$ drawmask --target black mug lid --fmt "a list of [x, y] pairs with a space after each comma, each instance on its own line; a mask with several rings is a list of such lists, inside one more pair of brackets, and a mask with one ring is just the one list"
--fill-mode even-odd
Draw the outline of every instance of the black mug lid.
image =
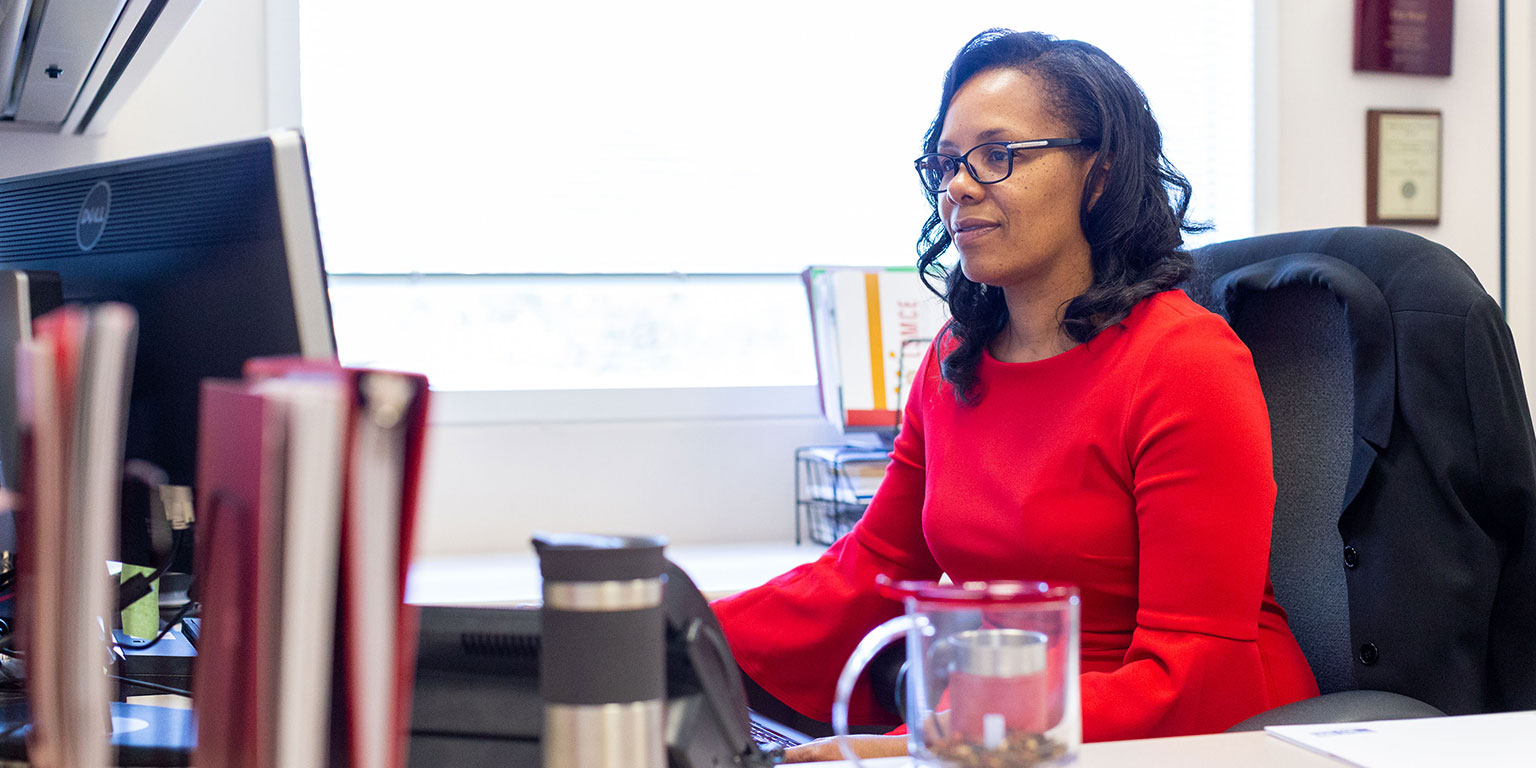
[[540, 560], [541, 574], [545, 581], [568, 582], [612, 581], [657, 578], [665, 571], [666, 563], [663, 552], [667, 539], [657, 536], [623, 536], [592, 534], [537, 533], [531, 540]]

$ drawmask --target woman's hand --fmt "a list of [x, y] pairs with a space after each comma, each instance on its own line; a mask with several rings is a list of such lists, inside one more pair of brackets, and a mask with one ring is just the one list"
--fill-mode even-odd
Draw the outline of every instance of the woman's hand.
[[[860, 758], [908, 756], [907, 735], [855, 735], [850, 737], [850, 741], [855, 751]], [[824, 761], [840, 761], [845, 759], [838, 745], [837, 737], [824, 737], [800, 746], [790, 748], [785, 751], [785, 763], [796, 763]]]

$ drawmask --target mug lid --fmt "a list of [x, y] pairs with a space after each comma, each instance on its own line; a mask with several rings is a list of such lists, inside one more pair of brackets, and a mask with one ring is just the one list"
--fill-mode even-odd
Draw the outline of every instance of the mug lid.
[[545, 582], [587, 582], [620, 581], [658, 578], [665, 570], [667, 561], [664, 556], [665, 538], [654, 536], [618, 536], [586, 534], [541, 533], [535, 534], [532, 541], [539, 560], [541, 575]]
[[1075, 586], [1035, 581], [974, 581], [950, 584], [933, 581], [895, 580], [883, 573], [874, 578], [882, 596], [897, 600], [913, 598], [923, 602], [977, 605], [1008, 605], [1052, 602], [1066, 600], [1078, 602], [1078, 590]]

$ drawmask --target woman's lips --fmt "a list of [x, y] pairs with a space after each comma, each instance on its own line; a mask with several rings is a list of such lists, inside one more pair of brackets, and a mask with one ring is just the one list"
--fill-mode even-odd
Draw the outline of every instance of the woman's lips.
[[957, 227], [952, 237], [954, 244], [958, 247], [965, 247], [999, 228], [996, 224], [979, 222], [973, 223], [961, 222], [961, 226]]

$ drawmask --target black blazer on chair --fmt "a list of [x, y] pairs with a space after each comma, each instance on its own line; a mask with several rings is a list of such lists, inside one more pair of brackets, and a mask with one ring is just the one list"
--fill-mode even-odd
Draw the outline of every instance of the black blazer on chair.
[[1338, 526], [1344, 546], [1337, 560], [1347, 586], [1356, 686], [1399, 693], [1427, 702], [1450, 714], [1536, 708], [1536, 443], [1511, 335], [1499, 308], [1460, 259], [1442, 247], [1411, 234], [1389, 229], [1344, 228], [1266, 236], [1206, 246], [1194, 252], [1200, 272], [1188, 287], [1197, 300], [1228, 317], [1253, 294], [1297, 283], [1325, 287], [1343, 304], [1354, 352], [1354, 446]]

